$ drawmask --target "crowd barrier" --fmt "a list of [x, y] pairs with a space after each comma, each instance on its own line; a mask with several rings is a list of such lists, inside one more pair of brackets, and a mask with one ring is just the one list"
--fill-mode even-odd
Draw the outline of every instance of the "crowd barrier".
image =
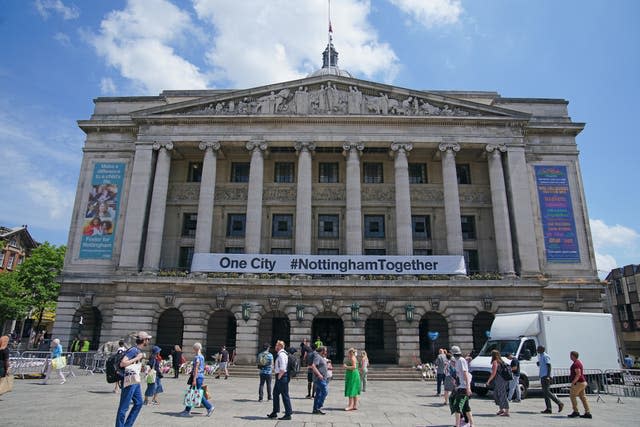
[[636, 398], [640, 397], [640, 369], [622, 369], [618, 370], [608, 370], [604, 372], [608, 380], [607, 387], [608, 394], [616, 396], [618, 403], [624, 403], [622, 399], [627, 397]]
[[[24, 379], [27, 376], [40, 376], [44, 374], [50, 362], [50, 357], [51, 353], [48, 351], [25, 351], [21, 353], [15, 351], [10, 353], [10, 371], [15, 375], [19, 376]], [[63, 356], [67, 358], [67, 364], [63, 370], [63, 374], [69, 375], [75, 377], [77, 372], [83, 372], [87, 375], [97, 373], [104, 373], [106, 360], [105, 356], [96, 352], [63, 352]]]

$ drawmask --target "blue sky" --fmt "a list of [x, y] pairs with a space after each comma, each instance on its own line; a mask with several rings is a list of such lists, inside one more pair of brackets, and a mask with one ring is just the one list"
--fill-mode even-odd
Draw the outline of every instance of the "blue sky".
[[[222, 0], [0, 0], [0, 156], [0, 224], [11, 227], [27, 223], [34, 239], [65, 245], [81, 159], [84, 136], [75, 121], [91, 117], [93, 99], [99, 96], [158, 95], [163, 89], [240, 88], [301, 78], [321, 65], [321, 53], [327, 42], [327, 0], [245, 0], [237, 2]], [[640, 262], [640, 162], [640, 143], [636, 127], [640, 89], [640, 5], [639, 1], [551, 0], [333, 0], [331, 6], [335, 45], [340, 54], [340, 66], [359, 78], [415, 89], [496, 91], [505, 97], [563, 98], [570, 101], [569, 110], [573, 121], [588, 123], [577, 139], [582, 172], [599, 270]]]

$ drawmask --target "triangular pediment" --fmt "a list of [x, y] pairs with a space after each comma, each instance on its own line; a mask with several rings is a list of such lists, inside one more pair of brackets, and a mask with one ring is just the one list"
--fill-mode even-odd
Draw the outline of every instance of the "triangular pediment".
[[413, 90], [334, 75], [329, 76], [325, 75], [247, 89], [224, 91], [201, 92], [196, 98], [135, 112], [133, 117], [202, 116], [227, 116], [278, 115], [295, 116], [328, 115], [341, 116], [357, 115], [459, 117], [487, 117], [517, 119], [527, 119], [530, 115], [520, 112], [496, 107], [434, 92]]

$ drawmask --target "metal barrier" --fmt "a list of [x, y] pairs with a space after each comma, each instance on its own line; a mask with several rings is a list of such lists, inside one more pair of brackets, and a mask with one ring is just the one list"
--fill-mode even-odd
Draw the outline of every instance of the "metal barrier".
[[[604, 401], [601, 395], [603, 394], [607, 394], [607, 388], [608, 380], [606, 375], [602, 370], [596, 369], [585, 369], [583, 373], [588, 384], [585, 393], [598, 396], [596, 401]], [[572, 378], [571, 379], [570, 369], [566, 368], [552, 368], [553, 381], [550, 387], [553, 390], [558, 394], [570, 394]]]
[[624, 403], [622, 400], [623, 397], [640, 397], [640, 369], [621, 369], [617, 370], [610, 370], [604, 371], [608, 381], [607, 384], [607, 392], [612, 395], [617, 396], [617, 403]]

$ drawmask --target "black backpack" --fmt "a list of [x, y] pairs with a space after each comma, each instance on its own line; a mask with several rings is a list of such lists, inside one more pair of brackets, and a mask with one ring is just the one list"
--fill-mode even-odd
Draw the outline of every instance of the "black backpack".
[[288, 356], [287, 373], [289, 377], [289, 378], [296, 377], [299, 370], [299, 360], [293, 354], [289, 354]]
[[120, 367], [120, 364], [125, 355], [126, 352], [122, 350], [118, 350], [117, 352], [113, 354], [107, 359], [105, 369], [106, 379], [108, 383], [114, 383], [123, 379], [124, 377], [124, 368]]

